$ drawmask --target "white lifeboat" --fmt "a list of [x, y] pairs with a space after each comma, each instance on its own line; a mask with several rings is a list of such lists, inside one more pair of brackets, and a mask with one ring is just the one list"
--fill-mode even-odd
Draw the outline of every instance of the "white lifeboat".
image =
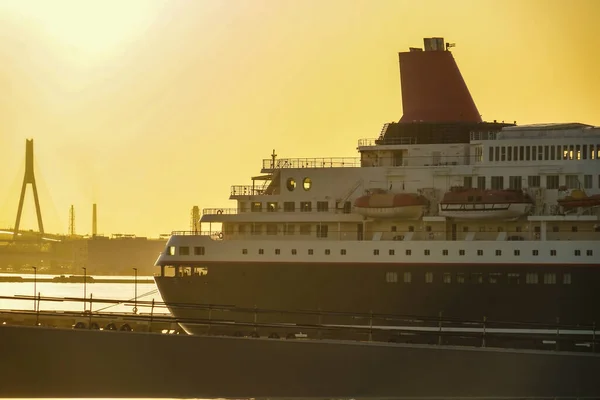
[[532, 206], [532, 199], [525, 193], [519, 190], [496, 190], [470, 189], [459, 187], [453, 187], [450, 191], [445, 194], [442, 200], [439, 204], [439, 215], [459, 219], [516, 219], [528, 213]]

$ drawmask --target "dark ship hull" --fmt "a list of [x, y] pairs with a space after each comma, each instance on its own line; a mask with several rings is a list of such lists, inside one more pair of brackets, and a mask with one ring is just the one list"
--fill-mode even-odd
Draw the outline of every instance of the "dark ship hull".
[[[247, 335], [257, 332], [261, 336], [276, 335], [280, 336], [305, 330], [308, 336], [339, 337], [345, 335], [341, 331], [311, 328], [311, 326], [335, 325], [368, 327], [373, 326], [395, 327], [410, 325], [437, 327], [441, 323], [472, 328], [472, 334], [486, 328], [548, 329], [565, 328], [591, 329], [600, 318], [599, 300], [600, 270], [597, 265], [564, 266], [499, 264], [491, 265], [355, 264], [341, 265], [320, 263], [220, 263], [209, 267], [209, 274], [199, 276], [155, 277], [158, 288], [174, 316], [182, 319], [182, 325], [189, 334], [216, 333]], [[398, 336], [392, 329], [379, 332], [377, 340], [389, 340]], [[369, 331], [362, 328], [358, 333], [350, 335], [354, 339], [367, 339]], [[555, 274], [556, 284], [543, 284], [544, 274]], [[298, 327], [256, 325], [297, 323]], [[533, 274], [537, 274], [538, 284], [526, 282]], [[404, 272], [410, 272], [411, 283], [403, 282]], [[236, 321], [239, 325], [214, 325], [225, 321]], [[389, 281], [391, 273], [398, 281]], [[427, 273], [432, 281], [427, 283]]]

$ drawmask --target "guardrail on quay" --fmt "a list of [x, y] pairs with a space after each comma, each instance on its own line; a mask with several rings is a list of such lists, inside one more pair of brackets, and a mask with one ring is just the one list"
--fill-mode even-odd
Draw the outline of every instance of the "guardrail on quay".
[[[45, 297], [39, 296], [0, 296], [0, 299], [22, 300], [33, 303], [32, 310], [0, 310], [0, 324], [46, 326], [62, 328], [177, 333], [184, 333], [180, 324], [204, 327], [206, 334], [245, 337], [266, 337], [274, 339], [334, 339], [360, 341], [370, 341], [478, 347], [493, 347], [575, 351], [595, 353], [600, 351], [600, 343], [595, 324], [574, 326], [562, 324], [542, 324], [529, 322], [497, 321], [484, 318], [480, 320], [462, 320], [444, 317], [442, 313], [435, 317], [425, 316], [367, 313], [336, 312], [321, 310], [283, 310], [236, 307], [232, 305], [177, 303], [168, 305], [154, 301], [105, 299], [60, 297]], [[78, 302], [82, 303], [83, 312], [42, 310], [45, 302]], [[104, 311], [109, 307], [118, 304], [133, 308], [133, 313], [117, 313]], [[169, 313], [169, 309], [185, 315], [195, 314], [203, 317], [176, 318]]]

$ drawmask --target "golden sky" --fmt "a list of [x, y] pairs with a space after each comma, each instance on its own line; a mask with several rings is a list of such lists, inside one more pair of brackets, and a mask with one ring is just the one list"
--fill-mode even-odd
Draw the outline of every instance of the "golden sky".
[[[231, 184], [248, 184], [273, 149], [282, 157], [355, 156], [357, 139], [377, 136], [384, 122], [396, 121], [402, 116], [397, 53], [422, 44], [422, 37], [441, 36], [457, 45], [452, 51], [483, 118], [530, 123], [572, 121], [600, 125], [600, 23], [600, 1], [514, 0], [429, 1], [399, 0], [100, 0], [0, 0], [0, 193], [0, 227], [13, 227], [24, 168], [25, 138], [34, 138], [37, 178], [46, 232], [67, 232], [69, 206], [75, 205], [77, 233], [90, 233], [92, 203], [98, 203], [99, 233], [130, 233], [152, 236], [178, 229], [188, 229], [190, 207], [233, 207], [228, 198]], [[27, 192], [22, 228], [36, 228], [31, 190]]]

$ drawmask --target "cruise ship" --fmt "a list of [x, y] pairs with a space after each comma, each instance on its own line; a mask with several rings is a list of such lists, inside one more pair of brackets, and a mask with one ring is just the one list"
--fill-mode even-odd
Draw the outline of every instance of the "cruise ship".
[[[600, 320], [600, 128], [580, 123], [555, 123], [528, 125], [483, 121], [446, 42], [443, 38], [425, 38], [423, 47], [399, 53], [403, 116], [398, 122], [386, 123], [373, 139], [358, 139], [358, 158], [278, 158], [274, 150], [248, 185], [232, 185], [229, 199], [236, 201], [236, 208], [207, 208], [193, 231], [173, 232], [155, 265], [161, 269], [155, 280], [165, 302], [189, 334], [200, 334], [211, 328], [200, 322], [213, 318], [231, 322], [237, 334], [257, 333], [246, 322], [268, 322], [259, 335], [278, 337], [281, 331], [294, 331], [290, 324], [318, 324], [326, 311], [331, 324], [373, 324], [354, 315], [379, 315], [378, 325], [394, 325], [392, 316], [425, 320], [442, 316], [464, 321], [507, 321], [516, 323], [588, 325]], [[233, 312], [231, 307], [274, 311], [269, 314]]]

